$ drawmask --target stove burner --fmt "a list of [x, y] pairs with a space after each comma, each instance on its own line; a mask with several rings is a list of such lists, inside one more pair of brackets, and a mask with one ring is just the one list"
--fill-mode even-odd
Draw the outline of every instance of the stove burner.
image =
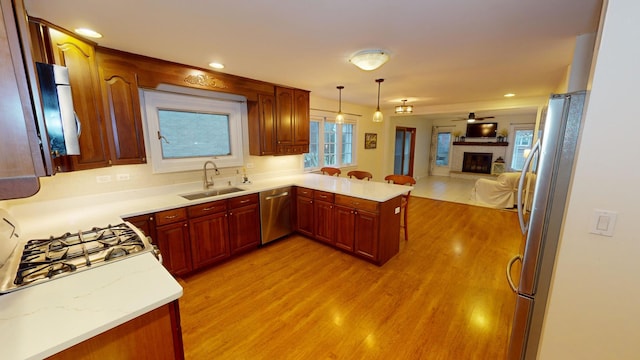
[[72, 264], [63, 262], [59, 262], [51, 264], [33, 263], [27, 264], [23, 267], [21, 263], [18, 273], [14, 282], [16, 285], [20, 285], [24, 283], [29, 283], [44, 277], [51, 278], [56, 275], [64, 273], [76, 271], [76, 266]]
[[127, 256], [147, 250], [151, 250], [151, 245], [144, 241], [137, 231], [131, 228], [126, 222], [118, 225], [101, 228], [95, 227], [88, 231], [80, 232], [74, 234], [68, 233], [58, 237], [51, 236], [47, 239], [38, 239], [30, 240], [25, 244], [14, 282], [15, 285], [25, 285], [40, 280], [49, 279], [111, 261], [121, 259]]
[[125, 256], [129, 254], [129, 253], [125, 248], [121, 247], [116, 247], [109, 249], [104, 258], [105, 262], [116, 258]]

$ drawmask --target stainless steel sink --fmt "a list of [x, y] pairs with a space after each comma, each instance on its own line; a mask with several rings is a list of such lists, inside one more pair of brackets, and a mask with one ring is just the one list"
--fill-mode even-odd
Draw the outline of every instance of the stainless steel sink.
[[200, 192], [180, 195], [182, 197], [188, 200], [195, 200], [204, 198], [217, 196], [241, 191], [245, 190], [235, 187], [228, 187], [230, 188], [214, 189], [208, 190]]

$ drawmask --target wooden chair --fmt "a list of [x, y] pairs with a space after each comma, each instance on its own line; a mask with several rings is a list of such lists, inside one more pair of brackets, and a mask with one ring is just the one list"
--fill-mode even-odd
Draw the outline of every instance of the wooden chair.
[[[402, 185], [407, 185], [412, 186], [416, 184], [416, 181], [413, 177], [404, 175], [394, 175], [388, 175], [385, 177], [385, 181], [395, 184]], [[405, 241], [409, 240], [408, 239], [408, 232], [407, 221], [408, 205], [410, 197], [410, 191], [406, 192], [408, 193], [402, 195], [401, 204], [401, 211], [403, 211], [403, 224], [400, 226], [404, 228]]]
[[347, 174], [349, 178], [355, 177], [356, 178], [361, 180], [366, 178], [369, 182], [372, 178], [372, 174], [370, 172], [364, 171], [355, 170], [353, 171], [349, 171]]
[[333, 176], [338, 176], [341, 174], [341, 170], [337, 168], [331, 167], [324, 167], [320, 169], [320, 170], [322, 174]]

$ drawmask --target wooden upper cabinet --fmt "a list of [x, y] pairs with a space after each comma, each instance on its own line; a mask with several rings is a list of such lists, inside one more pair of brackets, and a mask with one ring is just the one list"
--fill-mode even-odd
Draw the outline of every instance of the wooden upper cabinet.
[[294, 145], [303, 146], [308, 146], [310, 141], [310, 94], [308, 91], [296, 89], [294, 92], [295, 105], [294, 103], [294, 119], [293, 123], [294, 139]]
[[304, 90], [280, 87], [276, 87], [275, 94], [276, 92], [276, 152], [281, 155], [300, 154], [308, 152], [309, 140], [309, 92]]
[[39, 139], [36, 132], [33, 108], [27, 77], [27, 71], [24, 66], [18, 29], [15, 18], [11, 1], [1, 0], [0, 5], [0, 99], [0, 174], [0, 200], [31, 196], [39, 190], [39, 183], [38, 176], [44, 176], [43, 157], [39, 149]]
[[110, 166], [109, 151], [106, 133], [106, 129], [102, 114], [103, 110], [100, 92], [100, 83], [94, 47], [93, 45], [55, 29], [48, 27], [48, 31], [52, 55], [54, 63], [68, 68], [74, 107], [81, 129], [79, 140], [80, 144], [80, 155], [68, 156], [61, 157], [60, 170], [64, 171], [89, 169]]
[[309, 101], [310, 95], [309, 91], [275, 86], [274, 95], [266, 94], [258, 94], [258, 102], [248, 100], [250, 155], [290, 155], [306, 153], [309, 149], [310, 129]]
[[248, 101], [249, 133], [249, 142], [250, 154], [259, 156], [266, 155], [272, 155], [276, 154], [275, 106], [275, 96], [272, 94], [258, 94], [258, 102]]
[[109, 145], [111, 165], [138, 164], [146, 162], [143, 131], [137, 81], [135, 72], [126, 67], [101, 62], [100, 54], [98, 54], [99, 70], [102, 94], [102, 101], [104, 108], [104, 118], [107, 124], [106, 128]]

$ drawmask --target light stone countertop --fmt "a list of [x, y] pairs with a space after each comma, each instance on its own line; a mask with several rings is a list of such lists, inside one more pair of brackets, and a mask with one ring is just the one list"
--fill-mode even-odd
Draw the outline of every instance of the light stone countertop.
[[[182, 288], [150, 252], [91, 269], [12, 292], [0, 296], [0, 337], [4, 344], [8, 344], [3, 351], [2, 359], [34, 359], [46, 357], [132, 319], [182, 296]], [[15, 251], [22, 251], [23, 243], [30, 239], [54, 236], [122, 222], [122, 218], [176, 208], [294, 185], [382, 202], [386, 201], [408, 191], [410, 187], [376, 182], [313, 174], [303, 174], [256, 181], [249, 184], [237, 184], [244, 191], [196, 200], [186, 200], [179, 195], [202, 191], [201, 182], [173, 185], [23, 204], [7, 209], [18, 222], [22, 237]], [[0, 274], [5, 274], [7, 269], [0, 268]]]

